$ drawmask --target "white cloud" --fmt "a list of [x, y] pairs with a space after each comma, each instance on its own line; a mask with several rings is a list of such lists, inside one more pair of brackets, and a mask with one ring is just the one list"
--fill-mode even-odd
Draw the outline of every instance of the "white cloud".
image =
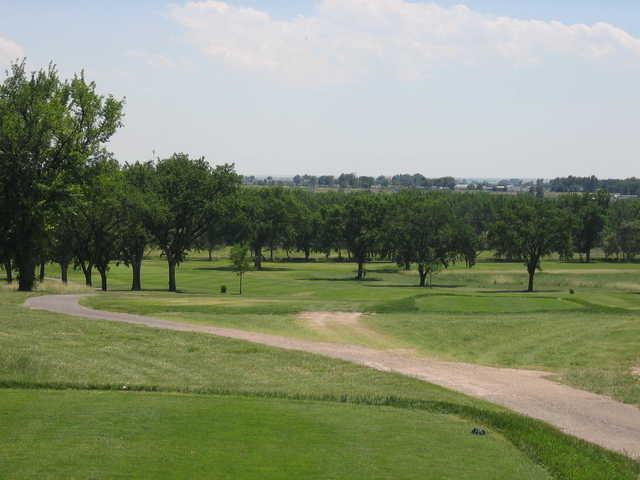
[[154, 53], [150, 53], [145, 51], [137, 50], [133, 50], [125, 52], [125, 56], [129, 58], [140, 60], [146, 64], [154, 67], [165, 68], [175, 68], [175, 63], [169, 58], [161, 54]]
[[555, 21], [525, 20], [481, 14], [461, 5], [449, 8], [427, 3], [411, 3], [405, 0], [321, 0], [315, 7], [313, 14], [284, 21], [272, 18], [268, 13], [253, 8], [232, 6], [220, 1], [208, 0], [170, 6], [169, 17], [184, 27], [190, 41], [206, 55], [235, 68], [265, 73], [288, 82], [307, 84], [330, 84], [351, 82], [374, 76], [387, 75], [402, 79], [423, 79], [436, 66], [446, 64], [479, 64], [496, 60], [518, 65], [538, 64], [551, 56], [570, 56], [596, 60], [614, 57], [640, 63], [640, 40], [621, 29], [606, 23], [568, 25]]
[[0, 36], [0, 65], [7, 65], [13, 61], [19, 58], [24, 57], [24, 50], [20, 45], [13, 41], [4, 37]]

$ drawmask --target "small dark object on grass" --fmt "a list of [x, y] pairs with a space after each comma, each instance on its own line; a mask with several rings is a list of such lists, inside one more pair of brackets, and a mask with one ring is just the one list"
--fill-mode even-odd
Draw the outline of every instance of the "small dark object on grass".
[[222, 285], [220, 288], [220, 293], [224, 294], [227, 293], [227, 287], [226, 285]]
[[487, 434], [487, 433], [484, 429], [476, 427], [474, 427], [471, 432], [474, 435], [483, 436]]
[[575, 293], [574, 289], [570, 289], [569, 292], [569, 293], [573, 295], [574, 293], [575, 295]]

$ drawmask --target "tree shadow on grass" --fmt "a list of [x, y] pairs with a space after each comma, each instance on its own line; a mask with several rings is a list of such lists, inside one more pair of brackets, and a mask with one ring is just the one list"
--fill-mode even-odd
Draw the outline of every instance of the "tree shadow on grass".
[[313, 278], [296, 278], [296, 280], [307, 281], [317, 281], [340, 282], [351, 282], [358, 283], [375, 282], [379, 282], [383, 280], [379, 278], [366, 278], [363, 280], [358, 280], [353, 277], [315, 277]]
[[[223, 266], [201, 267], [194, 267], [193, 270], [204, 271], [216, 271], [233, 272], [234, 270], [233, 266], [229, 265]], [[293, 269], [281, 267], [263, 267], [259, 270], [252, 270], [252, 272], [271, 272], [286, 271], [290, 271]]]
[[381, 273], [399, 273], [400, 271], [400, 269], [396, 268], [373, 268], [369, 269], [370, 272]]
[[427, 292], [433, 289], [441, 289], [445, 288], [448, 289], [461, 288], [461, 285], [457, 285], [435, 284], [430, 287], [421, 287], [415, 283], [410, 284], [399, 284], [377, 285], [367, 285], [367, 287], [378, 288], [412, 288], [419, 289], [422, 291]]
[[560, 293], [564, 291], [560, 290], [537, 290], [537, 289], [532, 292], [530, 292], [525, 289], [514, 289], [510, 290], [506, 289], [507, 290], [476, 290], [475, 294], [476, 293], [492, 294], [501, 294], [516, 293], [525, 294], [548, 293]]
[[[170, 292], [167, 288], [144, 288], [139, 291], [134, 291], [129, 288], [109, 288], [107, 292], [120, 293], [129, 293], [133, 294], [146, 293], [174, 293], [179, 294], [190, 293], [184, 290], [178, 289], [174, 292]], [[101, 292], [100, 289], [94, 289], [99, 293]]]

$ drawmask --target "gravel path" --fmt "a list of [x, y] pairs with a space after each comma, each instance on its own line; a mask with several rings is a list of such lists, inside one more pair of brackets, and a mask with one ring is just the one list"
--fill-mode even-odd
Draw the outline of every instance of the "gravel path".
[[364, 347], [300, 340], [286, 337], [234, 329], [167, 321], [144, 316], [95, 310], [79, 305], [79, 299], [84, 295], [47, 295], [28, 298], [27, 307], [91, 319], [129, 323], [170, 330], [207, 333], [276, 347], [313, 353], [348, 361], [384, 371], [393, 371], [429, 382], [507, 407], [523, 414], [548, 422], [563, 431], [612, 450], [624, 453], [635, 458], [640, 458], [640, 409], [619, 402], [607, 397], [565, 386], [545, 378], [549, 373], [539, 371], [499, 368], [421, 358], [398, 352], [379, 350]]

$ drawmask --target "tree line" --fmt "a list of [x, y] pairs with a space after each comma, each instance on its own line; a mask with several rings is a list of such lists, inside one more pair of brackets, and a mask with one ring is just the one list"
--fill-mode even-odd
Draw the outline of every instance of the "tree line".
[[280, 185], [285, 185], [315, 189], [317, 187], [349, 189], [370, 189], [374, 187], [381, 188], [393, 187], [402, 188], [453, 189], [457, 183], [453, 177], [428, 178], [421, 174], [400, 174], [389, 177], [381, 175], [376, 177], [370, 176], [359, 176], [354, 173], [343, 173], [337, 176], [329, 175], [296, 175], [289, 179], [276, 179], [269, 177], [259, 179], [254, 176], [248, 176], [243, 179], [243, 183], [251, 185], [269, 186]]
[[95, 85], [80, 74], [69, 80], [61, 80], [54, 66], [28, 74], [24, 62], [13, 64], [0, 90], [0, 261], [10, 282], [16, 271], [19, 290], [32, 291], [37, 280], [43, 281], [47, 262], [59, 263], [62, 281], [67, 283], [69, 267], [82, 271], [87, 285], [91, 286], [94, 269], [99, 272], [102, 290], [107, 290], [110, 265], [121, 262], [132, 269], [132, 290], [141, 290], [143, 258], [152, 249], [159, 249], [168, 264], [168, 290], [177, 291], [176, 268], [194, 248], [211, 250], [224, 245], [234, 245], [232, 257], [243, 273], [249, 261], [260, 271], [265, 257], [274, 260], [275, 251], [302, 252], [306, 261], [315, 253], [356, 263], [355, 280], [366, 280], [366, 264], [373, 260], [391, 260], [406, 269], [416, 267], [418, 285], [430, 286], [432, 275], [458, 261], [472, 268], [480, 251], [491, 249], [499, 259], [523, 262], [529, 275], [528, 290], [533, 290], [535, 274], [544, 256], [556, 253], [567, 260], [577, 253], [589, 262], [592, 249], [602, 245], [607, 257], [630, 261], [640, 250], [640, 201], [612, 201], [607, 191], [547, 198], [536, 193], [511, 196], [408, 189], [396, 193], [348, 192], [337, 191], [315, 192], [298, 188], [242, 186], [242, 179], [230, 164], [211, 166], [206, 160], [178, 152], [167, 158], [121, 165], [104, 146], [122, 124], [124, 100], [97, 94]]
[[567, 176], [569, 177], [560, 177], [553, 179], [549, 182], [549, 189], [553, 192], [586, 192], [593, 193], [602, 189], [616, 194], [640, 196], [640, 179], [635, 177], [623, 179], [599, 179], [595, 176], [583, 177]]

